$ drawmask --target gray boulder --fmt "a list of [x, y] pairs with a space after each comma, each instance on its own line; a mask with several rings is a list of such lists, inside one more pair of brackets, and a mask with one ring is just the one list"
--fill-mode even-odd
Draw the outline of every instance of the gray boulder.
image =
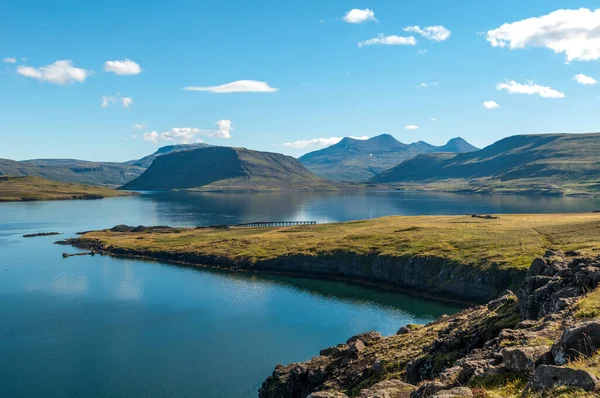
[[544, 346], [539, 346], [537, 347], [514, 347], [504, 348], [502, 351], [502, 358], [506, 369], [512, 372], [519, 373], [529, 373], [533, 371], [536, 363], [540, 357], [550, 351], [550, 347]]
[[374, 331], [370, 331], [368, 332], [356, 335], [347, 340], [346, 344], [350, 345], [357, 340], [358, 340], [362, 341], [365, 345], [369, 345], [372, 342], [376, 341], [381, 340], [383, 336], [378, 332]]
[[307, 398], [347, 398], [349, 397], [345, 394], [339, 392], [329, 391], [322, 391], [320, 392], [315, 392], [307, 396]]
[[537, 391], [566, 386], [573, 387], [577, 387], [589, 392], [600, 390], [600, 379], [592, 374], [584, 370], [548, 365], [541, 365], [536, 370], [531, 381], [532, 388]]
[[448, 398], [469, 397], [473, 397], [473, 393], [472, 392], [469, 388], [465, 387], [456, 387], [449, 390], [443, 390], [438, 392], [430, 398]]
[[587, 357], [596, 353], [600, 348], [600, 321], [591, 321], [578, 324], [564, 331], [560, 339], [552, 348], [552, 353], [555, 363], [561, 365], [573, 359], [583, 356]]
[[411, 394], [416, 388], [415, 386], [395, 379], [380, 382], [367, 389], [361, 390], [359, 397], [362, 398], [410, 398]]

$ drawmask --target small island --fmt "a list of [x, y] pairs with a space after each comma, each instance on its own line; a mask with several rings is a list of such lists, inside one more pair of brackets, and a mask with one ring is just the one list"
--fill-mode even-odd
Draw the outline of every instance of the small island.
[[124, 196], [132, 195], [132, 193], [124, 191], [118, 191], [107, 187], [58, 182], [54, 181], [50, 181], [40, 177], [29, 176], [19, 177], [0, 176], [0, 202], [38, 201], [53, 200], [82, 200], [101, 199], [109, 197]]

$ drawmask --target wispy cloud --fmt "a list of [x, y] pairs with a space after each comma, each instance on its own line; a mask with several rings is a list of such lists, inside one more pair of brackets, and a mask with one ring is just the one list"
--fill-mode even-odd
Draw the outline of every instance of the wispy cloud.
[[488, 31], [486, 35], [487, 40], [493, 47], [507, 47], [511, 49], [522, 49], [528, 47], [538, 47], [550, 49], [556, 54], [564, 53], [567, 62], [576, 61], [588, 61], [600, 59], [600, 9], [592, 10], [585, 8], [575, 10], [561, 9], [539, 17], [530, 18], [511, 23], [506, 23], [495, 29]]
[[353, 9], [349, 11], [344, 15], [343, 20], [348, 23], [357, 24], [366, 22], [371, 21], [377, 22], [375, 15], [373, 10], [366, 8], [368, 9]]
[[[288, 142], [283, 144], [284, 146], [297, 149], [320, 148], [327, 147], [338, 143], [344, 138], [336, 137], [331, 137], [327, 138], [316, 138], [309, 140], [300, 140], [292, 142]], [[368, 136], [358, 136], [360, 137], [353, 136], [349, 137], [360, 140], [364, 140], [368, 139]]]
[[188, 86], [183, 89], [187, 91], [205, 91], [213, 93], [230, 93], [253, 92], [267, 92], [269, 93], [278, 91], [277, 88], [270, 87], [268, 83], [259, 81], [249, 80], [241, 80], [217, 86]]
[[411, 26], [403, 29], [404, 31], [418, 34], [431, 41], [439, 42], [447, 40], [451, 35], [451, 31], [447, 29], [443, 26], [429, 26], [422, 28], [418, 26]]
[[408, 125], [403, 128], [406, 130], [419, 130], [420, 128], [419, 126], [415, 125]]
[[483, 102], [482, 106], [487, 109], [492, 109], [499, 108], [499, 106], [497, 102], [493, 101], [486, 101], [484, 102]]
[[147, 127], [147, 124], [133, 124], [132, 128], [135, 129], [140, 130], [138, 129], [143, 129]]
[[421, 88], [434, 87], [439, 85], [438, 82], [433, 82], [429, 83], [420, 83], [417, 87], [417, 88]]
[[125, 60], [106, 61], [104, 64], [104, 71], [115, 73], [117, 75], [136, 75], [141, 73], [141, 68], [139, 64], [129, 59], [123, 59]]
[[412, 46], [416, 45], [416, 39], [412, 36], [407, 37], [394, 35], [386, 36], [382, 33], [376, 37], [363, 41], [357, 43], [359, 47], [375, 45], [395, 45]]
[[[107, 96], [105, 95], [101, 96], [101, 106], [102, 108], [106, 108], [111, 105], [116, 105], [114, 104], [119, 103], [123, 106], [121, 107], [128, 109], [133, 102], [132, 98], [130, 97], [120, 96], [122, 95], [118, 94], [115, 96]], [[137, 125], [134, 125], [134, 129], [135, 127]]]
[[83, 82], [92, 72], [81, 68], [74, 67], [72, 60], [60, 60], [51, 64], [37, 68], [28, 66], [19, 66], [17, 69], [17, 73], [23, 76], [54, 84], [63, 85], [76, 82]]
[[526, 84], [521, 84], [514, 81], [506, 81], [496, 85], [497, 90], [506, 90], [511, 94], [515, 94], [538, 95], [544, 98], [550, 98], [554, 99], [559, 98], [564, 98], [565, 94], [546, 86], [542, 86], [538, 85], [531, 81]]
[[573, 77], [573, 78], [576, 82], [582, 85], [594, 85], [598, 83], [599, 82], [595, 79], [589, 76], [587, 76], [583, 74], [578, 74]]
[[204, 136], [227, 139], [232, 138], [230, 133], [233, 129], [231, 120], [222, 119], [216, 122], [217, 129], [212, 130], [208, 130], [191, 127], [175, 127], [168, 131], [162, 132], [153, 131], [144, 133], [142, 137], [143, 140], [158, 143], [165, 142], [177, 144], [186, 144], [203, 142], [200, 137]]
[[3, 59], [3, 63], [15, 64], [17, 61], [15, 57], [8, 57]]

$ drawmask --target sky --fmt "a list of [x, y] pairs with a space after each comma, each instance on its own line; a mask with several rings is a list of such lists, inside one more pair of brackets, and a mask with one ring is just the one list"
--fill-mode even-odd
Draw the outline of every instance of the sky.
[[57, 1], [4, 0], [0, 6], [0, 157], [19, 160], [38, 158], [72, 158], [101, 161], [123, 161], [140, 158], [165, 145], [199, 142], [277, 152], [295, 156], [332, 144], [346, 136], [365, 138], [387, 133], [406, 143], [422, 140], [439, 146], [459, 135], [480, 148], [514, 134], [600, 131], [600, 22], [600, 5], [597, 0], [453, 0], [329, 0], [113, 1]]

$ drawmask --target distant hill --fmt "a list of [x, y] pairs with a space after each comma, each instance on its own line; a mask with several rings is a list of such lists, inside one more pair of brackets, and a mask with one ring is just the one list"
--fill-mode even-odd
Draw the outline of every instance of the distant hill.
[[558, 134], [522, 135], [505, 138], [483, 149], [473, 152], [453, 155], [445, 154], [431, 154], [419, 155], [377, 175], [369, 181], [373, 183], [420, 185], [437, 189], [489, 192], [498, 191], [522, 193], [572, 194], [584, 192], [592, 193], [600, 191], [600, 132], [591, 134]]
[[239, 190], [244, 191], [284, 190], [324, 190], [339, 189], [341, 184], [332, 183], [319, 178], [309, 171], [298, 161], [291, 157], [280, 154], [255, 151], [242, 148], [216, 147], [207, 147], [199, 149], [175, 152], [157, 157], [152, 164], [144, 173], [134, 180], [124, 185], [121, 189], [138, 190], [164, 190], [187, 189], [223, 191]]
[[101, 199], [107, 197], [130, 195], [131, 193], [118, 191], [104, 187], [65, 183], [47, 180], [40, 177], [32, 176], [11, 177], [7, 176], [0, 176], [0, 202], [15, 201], [61, 200], [92, 199]]
[[422, 141], [410, 144], [401, 143], [389, 134], [383, 134], [367, 140], [359, 140], [346, 137], [338, 143], [327, 148], [308, 153], [298, 159], [310, 170], [321, 177], [339, 181], [366, 181], [377, 174], [419, 154], [434, 152], [466, 152], [478, 149], [461, 138], [455, 138], [449, 141], [446, 145], [438, 147]]
[[162, 147], [152, 154], [142, 158], [138, 160], [133, 160], [125, 163], [135, 166], [144, 168], [148, 168], [157, 157], [167, 154], [175, 152], [189, 150], [203, 148], [211, 146], [203, 143], [198, 143], [196, 144], [188, 144], [174, 145]]
[[21, 176], [33, 176], [42, 177], [49, 180], [68, 183], [114, 186], [119, 186], [139, 176], [145, 170], [142, 168], [121, 163], [105, 162], [96, 162], [68, 159], [40, 159], [17, 162], [12, 160], [0, 159], [0, 175]]

